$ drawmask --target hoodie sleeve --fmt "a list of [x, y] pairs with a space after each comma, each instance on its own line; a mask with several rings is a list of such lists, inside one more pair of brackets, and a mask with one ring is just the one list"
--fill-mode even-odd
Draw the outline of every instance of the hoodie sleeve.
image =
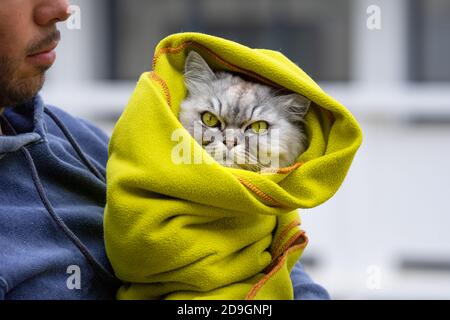
[[319, 285], [314, 282], [311, 278], [306, 272], [302, 264], [299, 261], [294, 267], [291, 273], [291, 279], [293, 283], [294, 293], [294, 300], [331, 300], [330, 296], [326, 289]]

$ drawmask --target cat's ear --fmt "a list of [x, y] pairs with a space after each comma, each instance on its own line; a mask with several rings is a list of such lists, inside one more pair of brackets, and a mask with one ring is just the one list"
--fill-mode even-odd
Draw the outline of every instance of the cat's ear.
[[202, 93], [206, 89], [210, 87], [211, 82], [217, 79], [215, 74], [206, 62], [198, 53], [194, 51], [190, 51], [186, 59], [185, 66], [184, 77], [185, 75], [185, 83], [188, 91]]
[[309, 110], [310, 109], [311, 101], [305, 97], [299, 94], [295, 93], [276, 97], [277, 102], [289, 115], [292, 120], [295, 121], [303, 122], [304, 118]]

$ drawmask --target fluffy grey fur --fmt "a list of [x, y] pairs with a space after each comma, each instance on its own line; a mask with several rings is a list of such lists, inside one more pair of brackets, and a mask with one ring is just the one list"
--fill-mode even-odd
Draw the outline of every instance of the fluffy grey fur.
[[[310, 101], [299, 94], [283, 94], [271, 87], [257, 83], [247, 81], [236, 75], [226, 72], [213, 72], [204, 59], [196, 51], [191, 51], [188, 55], [185, 65], [185, 83], [188, 91], [188, 95], [181, 105], [179, 119], [182, 124], [208, 153], [225, 166], [257, 171], [267, 168], [287, 167], [295, 163], [296, 158], [305, 151], [307, 142], [304, 131], [304, 118], [310, 106]], [[221, 122], [216, 127], [208, 127], [202, 120], [202, 115], [207, 111], [216, 116]], [[268, 131], [258, 134], [248, 129], [255, 121], [265, 121], [269, 124]], [[277, 157], [278, 161], [268, 163], [261, 161], [263, 153]], [[270, 146], [276, 130], [279, 138], [275, 148]], [[232, 159], [232, 162], [216, 158], [218, 154], [225, 154], [227, 159]], [[202, 130], [200, 135], [194, 135], [194, 127]]]

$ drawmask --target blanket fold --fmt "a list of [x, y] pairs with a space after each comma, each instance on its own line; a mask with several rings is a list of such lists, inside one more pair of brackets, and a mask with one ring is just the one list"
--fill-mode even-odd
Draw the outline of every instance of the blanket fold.
[[[199, 33], [182, 33], [170, 36], [160, 42], [156, 49], [153, 61], [153, 70], [141, 76], [127, 107], [116, 125], [110, 143], [107, 170], [107, 202], [104, 221], [106, 250], [116, 274], [125, 283], [116, 296], [121, 299], [293, 299], [293, 292], [289, 274], [308, 243], [308, 238], [300, 228], [300, 218], [296, 209], [315, 207], [333, 196], [343, 181], [362, 139], [361, 131], [356, 121], [346, 108], [322, 91], [318, 85], [296, 65], [278, 52], [249, 48], [231, 41]], [[197, 50], [213, 69], [231, 71], [250, 77], [256, 81], [302, 94], [314, 103], [306, 117], [306, 129], [309, 146], [292, 167], [256, 172], [224, 167], [214, 161], [182, 126], [178, 120], [179, 107], [186, 95], [183, 73], [186, 55], [191, 50]]]

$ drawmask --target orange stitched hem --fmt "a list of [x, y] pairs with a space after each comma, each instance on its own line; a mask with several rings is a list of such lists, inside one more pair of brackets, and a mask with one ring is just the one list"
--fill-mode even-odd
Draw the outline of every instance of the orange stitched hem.
[[287, 258], [288, 254], [295, 251], [300, 250], [305, 248], [308, 242], [308, 238], [302, 233], [304, 237], [305, 241], [302, 243], [291, 247], [286, 251], [283, 254], [278, 260], [278, 264], [274, 266], [274, 268], [257, 283], [250, 291], [247, 295], [245, 299], [246, 300], [253, 300], [257, 294], [264, 285], [273, 275], [279, 271], [284, 264]]
[[307, 237], [305, 231], [302, 230], [292, 236], [285, 244], [281, 249], [280, 252], [281, 252], [280, 255], [281, 256], [283, 252], [284, 252], [298, 240], [302, 237], [303, 238]]
[[301, 163], [296, 163], [293, 165], [289, 167], [281, 168], [276, 172], [278, 173], [282, 173], [280, 174], [288, 173], [295, 170], [296, 169], [302, 166], [305, 163], [299, 162]]
[[289, 232], [291, 230], [295, 227], [300, 225], [300, 221], [299, 219], [295, 219], [288, 225], [285, 228], [275, 242], [272, 247], [272, 258], [276, 258], [274, 254], [278, 251], [279, 251], [278, 248], [281, 242], [282, 243], [284, 239], [284, 238]]
[[156, 72], [152, 71], [151, 73], [150, 71], [149, 77], [159, 83], [162, 88], [166, 97], [167, 102], [170, 108], [171, 108], [171, 97], [169, 89], [167, 84]]
[[[305, 239], [306, 237], [307, 239], [305, 231], [301, 230], [300, 231], [294, 234], [286, 243], [281, 249], [279, 254], [274, 256], [274, 257], [272, 261], [269, 266], [264, 269], [265, 274], [266, 273], [270, 272], [270, 271], [276, 264], [278, 260], [288, 248], [298, 241], [301, 238]], [[301, 242], [302, 243], [305, 241]]]
[[165, 47], [158, 50], [158, 51], [153, 58], [152, 64], [152, 68], [154, 69], [156, 65], [158, 59], [163, 55], [169, 53], [175, 54], [181, 51], [193, 43], [193, 41], [189, 41], [182, 44], [177, 47]]
[[192, 41], [189, 41], [182, 44], [177, 47], [169, 47], [161, 48], [155, 55], [153, 59], [153, 68], [154, 70], [159, 57], [167, 53], [173, 54], [178, 53], [183, 50], [187, 47], [192, 46], [205, 50], [213, 58], [221, 64], [227, 66], [229, 69], [240, 72], [256, 79], [262, 82], [270, 85], [277, 88], [283, 88], [279, 84], [275, 83], [270, 80], [263, 77], [253, 72], [239, 67], [235, 65], [230, 63], [223, 59], [214, 52], [208, 48], [196, 42]]
[[253, 192], [261, 198], [269, 202], [270, 202], [276, 206], [286, 208], [290, 208], [290, 207], [286, 205], [281, 203], [265, 193], [246, 179], [236, 176], [237, 178], [242, 184]]
[[282, 168], [271, 168], [263, 169], [259, 172], [264, 173], [270, 173], [285, 174], [289, 173], [300, 167], [305, 163], [302, 162], [298, 162], [291, 166]]

